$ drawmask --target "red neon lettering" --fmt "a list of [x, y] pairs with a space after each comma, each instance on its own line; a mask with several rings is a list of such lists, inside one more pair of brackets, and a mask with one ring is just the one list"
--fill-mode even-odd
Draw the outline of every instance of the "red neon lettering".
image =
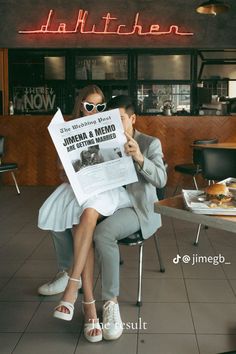
[[147, 32], [143, 31], [143, 26], [139, 22], [139, 13], [136, 13], [132, 27], [132, 31], [126, 31], [127, 25], [123, 24], [118, 25], [116, 31], [109, 31], [110, 22], [118, 19], [115, 17], [111, 17], [111, 14], [109, 12], [101, 18], [105, 20], [103, 31], [96, 31], [96, 24], [93, 24], [91, 30], [86, 30], [85, 27], [89, 12], [81, 9], [79, 10], [75, 26], [73, 30], [67, 30], [67, 26], [66, 23], [60, 23], [57, 29], [51, 29], [51, 22], [53, 14], [53, 10], [51, 9], [48, 14], [46, 21], [46, 24], [41, 25], [40, 29], [30, 30], [19, 30], [18, 33], [23, 34], [72, 34], [77, 33], [84, 34], [107, 35], [129, 36], [136, 34], [139, 36], [158, 35], [165, 35], [172, 34], [180, 36], [190, 36], [195, 34], [192, 32], [181, 32], [178, 25], [170, 25], [168, 31], [160, 31], [160, 27], [159, 24], [151, 24]]

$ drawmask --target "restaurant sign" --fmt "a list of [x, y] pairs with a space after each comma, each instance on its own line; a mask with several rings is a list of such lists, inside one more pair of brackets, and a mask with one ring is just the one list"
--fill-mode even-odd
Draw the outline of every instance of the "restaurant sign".
[[94, 35], [99, 35], [128, 36], [136, 35], [141, 36], [165, 36], [169, 35], [182, 36], [191, 36], [195, 33], [181, 30], [177, 24], [170, 24], [166, 30], [161, 29], [159, 24], [156, 23], [148, 24], [148, 29], [144, 29], [143, 23], [140, 19], [140, 12], [135, 13], [134, 19], [131, 24], [125, 24], [121, 23], [116, 25], [119, 20], [117, 17], [112, 17], [111, 13], [107, 12], [102, 18], [103, 22], [102, 29], [99, 28], [101, 23], [97, 24], [88, 25], [89, 19], [89, 12], [81, 9], [78, 12], [76, 20], [74, 24], [61, 22], [58, 24], [53, 23], [54, 10], [52, 8], [48, 13], [48, 14], [46, 19], [39, 28], [25, 29], [21, 29], [17, 32], [25, 35], [30, 34], [50, 35], [48, 34], [66, 35], [76, 34], [87, 35], [87, 34]]

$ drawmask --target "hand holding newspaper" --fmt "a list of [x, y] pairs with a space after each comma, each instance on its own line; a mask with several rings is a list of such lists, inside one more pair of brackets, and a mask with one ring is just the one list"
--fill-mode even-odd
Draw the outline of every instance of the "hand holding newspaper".
[[127, 156], [124, 151], [124, 146], [126, 139], [120, 116], [118, 109], [115, 109], [65, 122], [59, 108], [48, 127], [49, 132], [61, 161], [79, 204], [81, 204], [94, 195], [108, 190], [135, 182], [138, 180], [136, 172], [132, 158]]

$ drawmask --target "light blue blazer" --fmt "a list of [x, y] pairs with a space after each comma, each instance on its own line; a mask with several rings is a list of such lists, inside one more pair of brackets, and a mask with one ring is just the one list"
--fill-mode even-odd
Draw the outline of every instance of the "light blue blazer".
[[149, 237], [161, 226], [161, 216], [154, 212], [154, 202], [158, 200], [156, 192], [156, 188], [161, 188], [165, 186], [167, 181], [167, 176], [165, 167], [163, 161], [163, 154], [160, 140], [151, 136], [146, 135], [138, 131], [135, 131], [134, 138], [137, 142], [144, 157], [144, 162], [142, 170], [139, 165], [135, 163], [138, 178], [137, 182], [127, 185], [126, 188], [128, 192], [135, 211], [137, 214], [140, 222], [143, 238], [147, 239]]

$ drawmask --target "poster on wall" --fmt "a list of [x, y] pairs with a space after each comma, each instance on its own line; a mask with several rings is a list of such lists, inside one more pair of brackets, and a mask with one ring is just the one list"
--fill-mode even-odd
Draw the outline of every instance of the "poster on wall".
[[44, 86], [17, 86], [13, 88], [13, 96], [14, 112], [17, 114], [28, 114], [35, 113], [33, 114], [54, 113], [59, 105], [61, 107], [64, 112], [64, 88], [56, 88]]

